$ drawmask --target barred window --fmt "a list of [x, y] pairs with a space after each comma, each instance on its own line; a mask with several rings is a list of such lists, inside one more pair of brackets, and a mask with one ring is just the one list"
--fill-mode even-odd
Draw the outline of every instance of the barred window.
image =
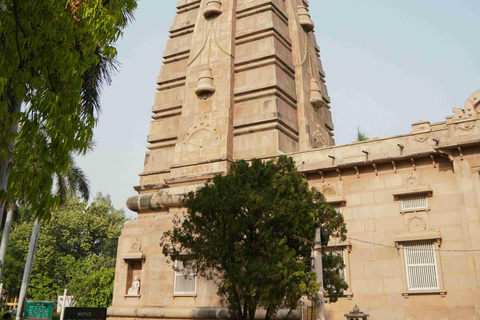
[[438, 269], [434, 243], [431, 241], [421, 241], [417, 242], [405, 243], [404, 248], [407, 284], [408, 290], [433, 290], [440, 289]]
[[335, 204], [331, 204], [331, 205], [337, 213], [341, 213], [342, 203], [333, 203]]
[[174, 290], [174, 294], [183, 295], [196, 295], [196, 273], [193, 265], [189, 265], [185, 267], [182, 261], [175, 260], [175, 277]]
[[427, 194], [415, 194], [413, 195], [406, 195], [401, 197], [400, 199], [401, 201], [402, 211], [411, 210], [416, 210], [427, 209], [428, 207]]

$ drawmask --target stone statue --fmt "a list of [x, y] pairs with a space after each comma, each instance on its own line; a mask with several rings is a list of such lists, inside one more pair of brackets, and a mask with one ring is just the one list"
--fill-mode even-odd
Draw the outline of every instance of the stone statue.
[[139, 295], [140, 293], [140, 285], [141, 287], [140, 281], [136, 275], [135, 277], [131, 287], [128, 290], [128, 295]]

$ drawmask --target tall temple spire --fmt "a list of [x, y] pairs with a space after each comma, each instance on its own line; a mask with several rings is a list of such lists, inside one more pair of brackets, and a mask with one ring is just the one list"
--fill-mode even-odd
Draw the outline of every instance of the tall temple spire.
[[333, 127], [324, 73], [319, 57], [319, 51], [313, 31], [314, 26], [307, 11], [308, 5], [307, 1], [281, 0], [182, 0], [177, 3], [177, 11], [163, 58], [164, 62], [157, 80], [158, 85], [153, 108], [153, 117], [148, 138], [149, 145], [144, 170], [141, 176], [141, 188], [145, 189], [176, 185], [183, 178], [199, 172], [212, 174], [227, 170], [229, 162], [239, 159], [260, 158], [301, 151], [334, 144]]

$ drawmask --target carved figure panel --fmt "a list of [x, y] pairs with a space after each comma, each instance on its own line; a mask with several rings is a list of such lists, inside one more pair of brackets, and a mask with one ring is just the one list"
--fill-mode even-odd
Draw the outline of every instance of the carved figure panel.
[[132, 245], [130, 252], [134, 253], [137, 252], [141, 252], [141, 247], [142, 249], [141, 243], [137, 238], [134, 243]]
[[140, 293], [141, 283], [139, 278], [137, 277], [139, 276], [135, 276], [131, 286], [128, 290], [127, 293], [127, 295], [132, 296], [138, 296]]

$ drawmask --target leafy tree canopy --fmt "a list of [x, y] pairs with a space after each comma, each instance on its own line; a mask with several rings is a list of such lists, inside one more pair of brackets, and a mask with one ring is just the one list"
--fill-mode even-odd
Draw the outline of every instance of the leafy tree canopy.
[[[327, 204], [322, 194], [309, 186], [291, 158], [283, 156], [265, 163], [257, 159], [250, 162], [240, 161], [232, 164], [230, 171], [226, 176], [217, 176], [196, 193], [189, 193], [183, 202], [188, 211], [174, 220], [174, 228], [164, 234], [162, 239], [163, 253], [175, 260], [194, 265], [200, 275], [217, 281], [219, 287], [218, 294], [236, 319], [253, 319], [257, 308], [266, 308], [266, 320], [274, 316], [279, 308], [295, 308], [302, 295], [314, 296], [319, 288], [316, 275], [311, 269], [311, 244], [299, 239], [314, 239], [316, 226], [329, 231], [334, 236], [344, 239], [346, 231], [343, 217]], [[335, 299], [347, 285], [339, 280], [338, 274], [344, 263], [330, 255], [329, 268], [335, 275], [333, 281], [325, 280], [330, 286], [331, 299]], [[333, 278], [330, 273], [325, 273], [327, 277]]]
[[117, 54], [114, 45], [122, 33], [137, 5], [137, 0], [0, 0], [0, 162], [0, 201], [8, 198], [25, 200], [35, 216], [48, 218], [50, 210], [59, 204], [58, 196], [51, 194], [53, 173], [65, 172], [71, 152], [85, 153], [92, 139], [96, 109], [99, 105], [99, 94], [102, 84], [110, 82], [110, 74], [116, 65], [115, 58]]
[[[116, 210], [112, 205], [109, 197], [99, 194], [90, 205], [74, 199], [52, 213], [51, 222], [42, 224], [36, 251], [28, 295], [29, 299], [39, 301], [56, 301], [56, 297], [63, 294], [63, 290], [66, 286], [70, 294], [75, 297], [78, 306], [91, 307], [108, 307], [112, 302], [117, 243], [125, 218], [122, 210]], [[16, 296], [19, 291], [33, 223], [33, 218], [25, 207], [20, 207], [10, 238], [4, 274], [4, 289], [8, 290], [10, 296]]]

